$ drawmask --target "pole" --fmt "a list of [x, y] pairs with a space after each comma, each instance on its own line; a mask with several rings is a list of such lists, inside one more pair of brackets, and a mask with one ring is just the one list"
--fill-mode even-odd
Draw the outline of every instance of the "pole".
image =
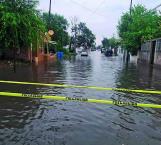
[[[132, 8], [133, 0], [131, 0], [130, 3], [130, 24], [131, 22], [131, 18]], [[127, 50], [126, 61], [127, 64], [128, 62], [130, 57], [129, 50]]]
[[50, 0], [49, 7], [49, 19], [48, 26], [48, 30], [50, 30], [50, 26], [51, 16], [51, 0]]
[[33, 60], [32, 55], [32, 42], [30, 46], [31, 47], [30, 52], [30, 61], [32, 64], [32, 58]]
[[131, 0], [130, 5], [130, 15], [131, 17], [132, 8], [133, 0]]
[[75, 28], [74, 41], [74, 54], [76, 50], [76, 35], [77, 27], [75, 23]]
[[[14, 44], [16, 44], [16, 40], [14, 40], [13, 45], [13, 70], [15, 74], [16, 72], [16, 46], [18, 46]], [[14, 14], [16, 10], [14, 3], [15, 3], [15, 0], [12, 1], [13, 9]]]

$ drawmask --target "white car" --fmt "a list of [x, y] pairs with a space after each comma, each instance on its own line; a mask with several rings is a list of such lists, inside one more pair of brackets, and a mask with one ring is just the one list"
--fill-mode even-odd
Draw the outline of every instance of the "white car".
[[86, 50], [82, 50], [81, 55], [82, 56], [88, 56], [88, 52]]

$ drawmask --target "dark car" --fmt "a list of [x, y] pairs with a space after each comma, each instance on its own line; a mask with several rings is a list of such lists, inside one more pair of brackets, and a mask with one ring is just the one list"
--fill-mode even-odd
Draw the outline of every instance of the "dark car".
[[110, 49], [111, 50], [106, 50], [105, 55], [106, 56], [108, 57], [113, 55], [113, 51]]

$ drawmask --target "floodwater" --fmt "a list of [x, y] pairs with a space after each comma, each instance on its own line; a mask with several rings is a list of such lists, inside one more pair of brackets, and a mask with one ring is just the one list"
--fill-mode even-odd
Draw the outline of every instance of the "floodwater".
[[[161, 145], [161, 109], [141, 108], [137, 108], [129, 106], [123, 107], [108, 105], [77, 102], [69, 102], [49, 100], [23, 98], [5, 97], [0, 97], [0, 145]], [[161, 75], [159, 70], [150, 68], [143, 65], [138, 65], [134, 62], [131, 62], [127, 65], [124, 64], [121, 56], [107, 58], [98, 51], [91, 53], [89, 57], [84, 57], [78, 56], [69, 60], [51, 61], [44, 64], [37, 65], [21, 64], [17, 64], [17, 72], [13, 73], [12, 68], [5, 64], [0, 66], [0, 80], [24, 81], [48, 83], [71, 84], [75, 85], [94, 86], [121, 88], [138, 89], [152, 89], [161, 90]], [[24, 85], [17, 85], [0, 83], [0, 91], [5, 91], [27, 93], [37, 93], [66, 96], [71, 97], [79, 97], [116, 100], [140, 102], [141, 103], [152, 103], [161, 104], [161, 95], [135, 94], [110, 91], [99, 91], [87, 89], [65, 88]]]

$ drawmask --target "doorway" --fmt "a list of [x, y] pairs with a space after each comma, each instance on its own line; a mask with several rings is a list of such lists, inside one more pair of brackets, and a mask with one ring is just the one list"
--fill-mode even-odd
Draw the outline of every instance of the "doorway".
[[154, 62], [155, 50], [156, 45], [156, 41], [152, 41], [152, 43], [151, 47], [152, 45], [151, 49], [150, 60], [150, 64], [152, 64], [153, 66]]

